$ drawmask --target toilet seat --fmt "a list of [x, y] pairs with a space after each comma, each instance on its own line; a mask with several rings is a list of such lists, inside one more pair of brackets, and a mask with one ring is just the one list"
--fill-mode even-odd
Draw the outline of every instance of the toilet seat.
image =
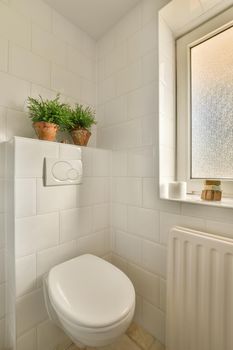
[[68, 261], [55, 267], [49, 272], [48, 279], [48, 290], [51, 303], [58, 314], [69, 323], [86, 330], [91, 329], [98, 332], [102, 329], [108, 329], [122, 322], [130, 316], [134, 310], [135, 300], [135, 293], [133, 285], [126, 275], [117, 268], [104, 260], [89, 254], [87, 254]]

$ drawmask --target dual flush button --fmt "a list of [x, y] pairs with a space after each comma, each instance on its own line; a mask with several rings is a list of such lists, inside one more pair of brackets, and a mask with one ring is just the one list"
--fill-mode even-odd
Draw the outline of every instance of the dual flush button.
[[80, 184], [82, 180], [82, 161], [80, 160], [65, 160], [49, 158], [45, 158], [44, 176], [45, 182], [45, 186], [50, 186], [69, 185]]

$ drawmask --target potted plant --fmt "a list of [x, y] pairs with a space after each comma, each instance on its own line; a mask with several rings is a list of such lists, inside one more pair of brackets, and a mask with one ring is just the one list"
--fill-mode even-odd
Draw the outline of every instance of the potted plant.
[[69, 106], [59, 101], [60, 95], [58, 94], [55, 99], [51, 100], [44, 100], [40, 95], [38, 100], [29, 96], [28, 101], [29, 116], [33, 122], [33, 126], [37, 135], [40, 140], [55, 141], [57, 132], [59, 129], [63, 129], [68, 117], [68, 112]]
[[76, 104], [74, 109], [70, 108], [69, 111], [69, 115], [70, 113], [69, 119], [66, 124], [66, 128], [71, 134], [74, 144], [82, 146], [86, 146], [88, 142], [91, 135], [90, 129], [93, 124], [96, 124], [95, 116], [95, 112], [92, 108], [88, 106], [86, 107], [80, 104]]

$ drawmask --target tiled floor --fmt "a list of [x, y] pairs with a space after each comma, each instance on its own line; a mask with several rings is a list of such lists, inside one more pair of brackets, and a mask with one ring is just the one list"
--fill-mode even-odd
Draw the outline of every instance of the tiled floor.
[[[165, 350], [164, 346], [157, 341], [148, 333], [140, 327], [134, 323], [133, 323], [129, 328], [125, 335], [124, 335], [115, 343], [106, 347], [98, 348], [98, 350]], [[73, 345], [66, 349], [67, 350], [80, 350], [80, 348], [74, 345]], [[85, 350], [95, 350], [95, 348], [86, 347]]]

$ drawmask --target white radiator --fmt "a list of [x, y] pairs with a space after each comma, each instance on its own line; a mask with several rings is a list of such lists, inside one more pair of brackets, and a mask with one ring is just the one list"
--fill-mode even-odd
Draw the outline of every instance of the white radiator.
[[175, 227], [170, 233], [168, 255], [168, 280], [167, 303], [167, 350], [233, 350], [233, 240], [227, 238], [195, 231], [179, 227]]

